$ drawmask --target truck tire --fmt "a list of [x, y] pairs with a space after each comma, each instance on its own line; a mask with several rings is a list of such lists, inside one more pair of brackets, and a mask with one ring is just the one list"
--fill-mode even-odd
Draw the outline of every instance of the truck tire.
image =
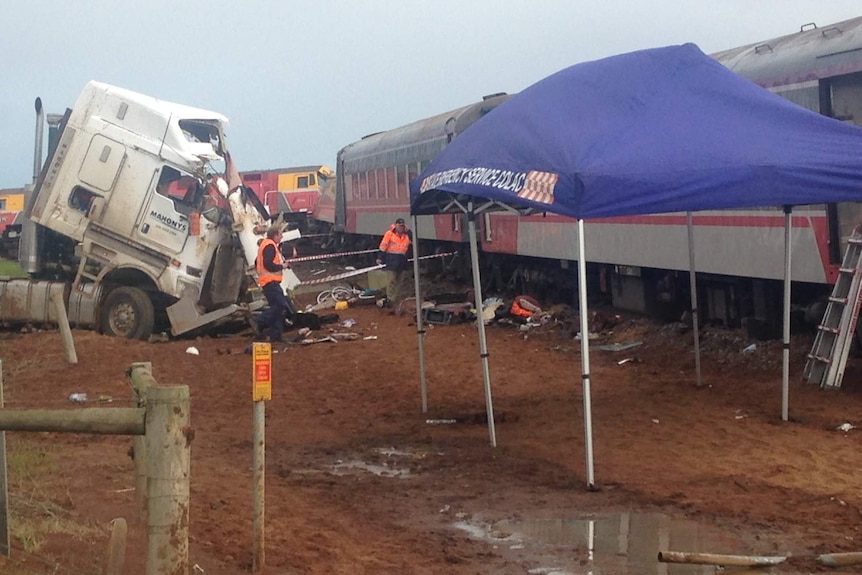
[[101, 309], [100, 320], [101, 330], [103, 334], [132, 339], [146, 340], [152, 334], [154, 325], [154, 309], [152, 303], [144, 291], [137, 288], [124, 286], [112, 290], [107, 296]]

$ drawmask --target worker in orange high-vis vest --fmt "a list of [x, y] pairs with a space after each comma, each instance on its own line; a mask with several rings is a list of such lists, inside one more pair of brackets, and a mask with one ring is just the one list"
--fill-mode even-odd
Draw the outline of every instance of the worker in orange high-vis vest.
[[273, 225], [268, 228], [265, 239], [259, 244], [256, 261], [257, 281], [263, 292], [269, 307], [261, 314], [254, 326], [258, 334], [268, 334], [270, 342], [278, 342], [282, 341], [286, 315], [292, 322], [296, 316], [296, 312], [292, 304], [285, 294], [281, 285], [283, 277], [283, 270], [290, 267], [289, 263], [284, 262], [279, 248], [282, 238], [282, 230], [280, 225]]
[[407, 229], [404, 219], [398, 218], [385, 233], [379, 246], [380, 252], [377, 259], [377, 265], [383, 265], [388, 275], [386, 287], [386, 300], [383, 300], [382, 305], [395, 305], [406, 290], [405, 281], [406, 277], [404, 272], [407, 267], [409, 250], [411, 245], [412, 237], [411, 231]]

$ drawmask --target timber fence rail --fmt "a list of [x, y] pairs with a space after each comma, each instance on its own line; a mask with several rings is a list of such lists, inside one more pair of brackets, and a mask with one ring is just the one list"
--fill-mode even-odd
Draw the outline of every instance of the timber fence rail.
[[[14, 409], [2, 408], [2, 374], [0, 379], [0, 489], [5, 490], [5, 443], [1, 440], [5, 431], [132, 435], [135, 469], [136, 507], [141, 519], [146, 515], [147, 535], [147, 552], [146, 575], [189, 572], [188, 532], [189, 519], [190, 446], [193, 435], [190, 425], [190, 399], [188, 386], [159, 385], [152, 376], [151, 363], [132, 363], [128, 373], [137, 407], [125, 408], [86, 408], [70, 410], [28, 409]], [[113, 540], [109, 560], [109, 573], [121, 573], [125, 545]], [[8, 524], [8, 511], [4, 504], [0, 509], [0, 526]], [[123, 539], [126, 529], [120, 529]]]

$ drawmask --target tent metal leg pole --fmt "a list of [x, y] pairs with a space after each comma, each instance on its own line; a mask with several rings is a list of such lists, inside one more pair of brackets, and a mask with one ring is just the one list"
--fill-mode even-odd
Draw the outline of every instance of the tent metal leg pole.
[[418, 346], [418, 352], [420, 375], [420, 386], [422, 409], [422, 413], [427, 413], [427, 387], [424, 354], [424, 337], [425, 333], [422, 315], [422, 300], [420, 286], [420, 274], [418, 240], [418, 220], [417, 216], [412, 216], [411, 220], [413, 233], [413, 257], [414, 281], [416, 308], [416, 319]]
[[789, 415], [789, 365], [790, 343], [790, 316], [791, 294], [791, 266], [792, 256], [791, 239], [792, 221], [791, 217], [792, 211], [792, 206], [785, 206], [785, 250], [783, 320], [782, 378], [782, 421], [788, 421]]
[[587, 487], [591, 489], [595, 487], [594, 475], [592, 425], [589, 356], [589, 340], [587, 294], [584, 223], [582, 219], [578, 219], [578, 285], [581, 340], [582, 377], [584, 412]]
[[482, 297], [476, 229], [475, 217], [472, 201], [468, 205], [468, 227], [470, 242], [473, 281], [475, 297], [475, 305], [477, 312], [477, 322], [479, 334], [480, 354], [482, 363], [484, 387], [486, 402], [486, 412], [491, 443], [493, 447], [497, 446], [491, 390], [487, 345], [484, 322], [482, 318]]
[[702, 386], [701, 361], [699, 338], [699, 322], [696, 283], [695, 250], [693, 232], [693, 221], [692, 214], [689, 210], [687, 217], [688, 248], [689, 252], [690, 276], [691, 306], [695, 354], [696, 380], [697, 387]]

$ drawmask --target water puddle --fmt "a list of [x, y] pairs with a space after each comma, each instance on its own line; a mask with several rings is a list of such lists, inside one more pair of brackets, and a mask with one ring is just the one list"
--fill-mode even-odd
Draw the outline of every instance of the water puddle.
[[351, 461], [340, 461], [332, 466], [332, 473], [341, 476], [353, 474], [357, 471], [361, 471], [368, 472], [381, 477], [406, 478], [410, 477], [409, 469], [393, 467], [386, 463], [382, 464], [374, 464], [362, 461], [353, 460]]
[[480, 516], [463, 517], [452, 525], [474, 539], [484, 540], [503, 552], [504, 556], [519, 564], [532, 565], [524, 572], [533, 575], [696, 575], [720, 573], [722, 567], [657, 562], [658, 551], [675, 551], [729, 554], [750, 554], [743, 541], [738, 537], [711, 526], [688, 520], [673, 519], [663, 514], [621, 513], [585, 519], [510, 519], [493, 522], [483, 521]]
[[427, 451], [416, 450], [409, 448], [384, 447], [371, 449], [372, 459], [380, 461], [369, 462], [357, 459], [345, 460], [339, 460], [329, 468], [333, 474], [341, 476], [349, 475], [359, 472], [367, 472], [379, 476], [405, 479], [411, 477], [409, 462], [423, 459], [428, 455]]

